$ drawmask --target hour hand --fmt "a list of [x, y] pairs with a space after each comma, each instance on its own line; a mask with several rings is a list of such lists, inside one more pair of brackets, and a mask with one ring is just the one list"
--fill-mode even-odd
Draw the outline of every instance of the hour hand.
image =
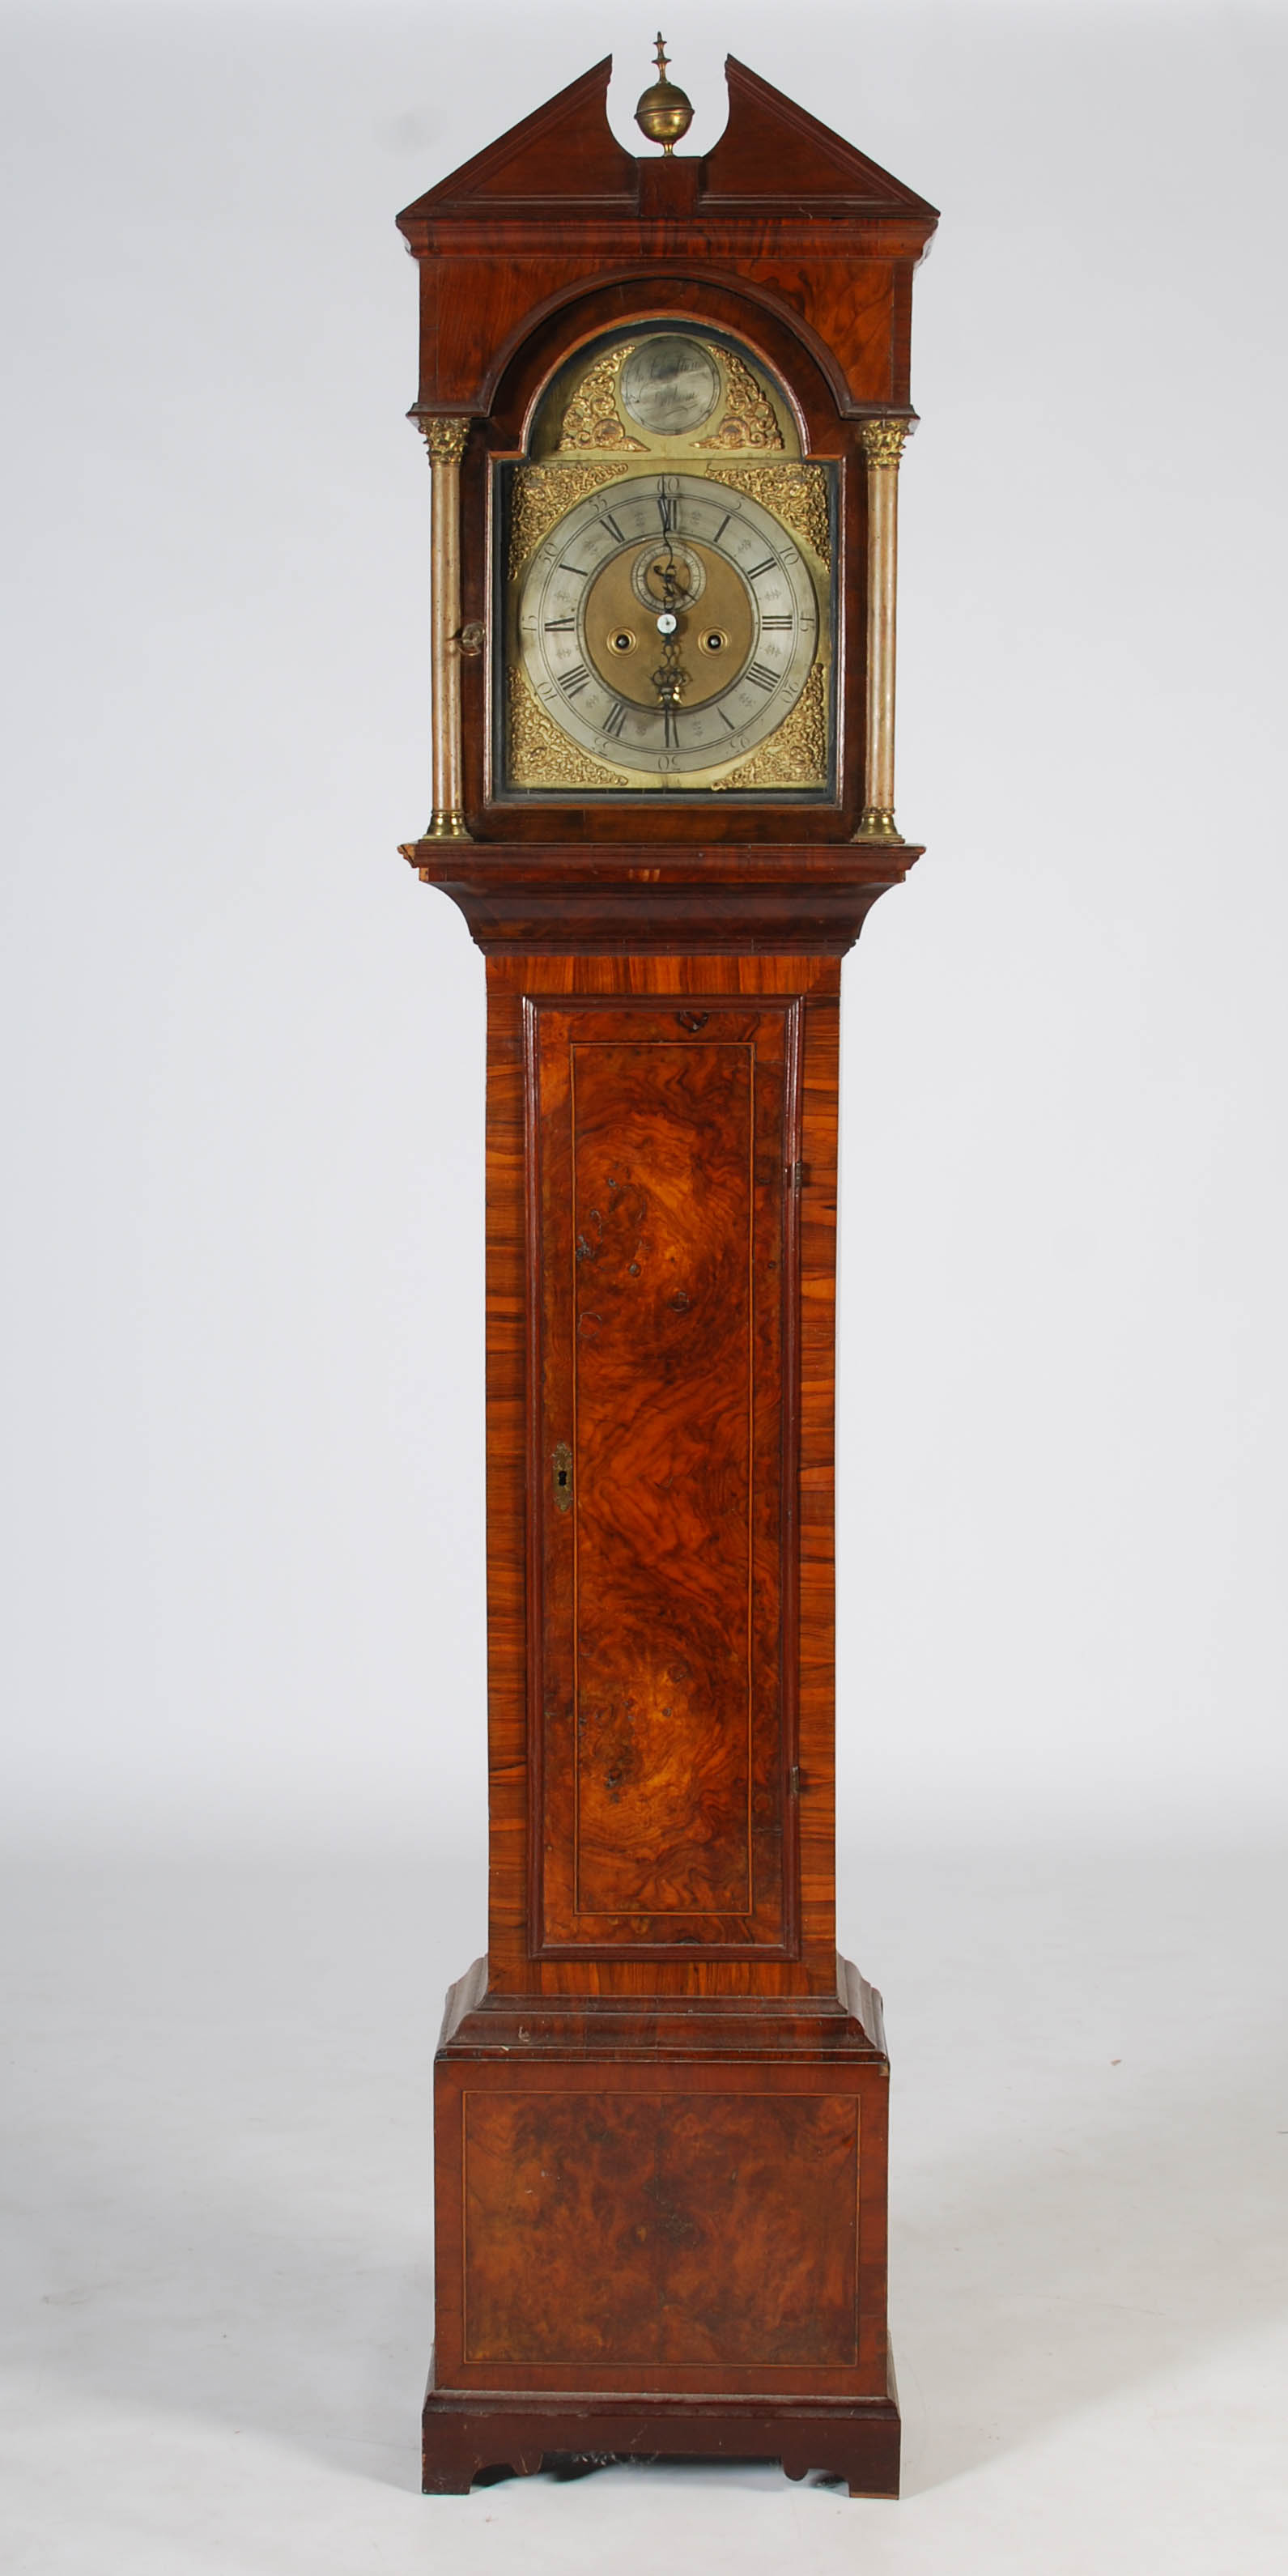
[[657, 690], [659, 703], [665, 711], [678, 705], [683, 686], [688, 676], [679, 661], [677, 649], [669, 642], [664, 648], [660, 664], [651, 676], [652, 684]]
[[[656, 689], [664, 715], [669, 715], [678, 704], [682, 688], [688, 676], [680, 660], [680, 647], [677, 639], [678, 619], [673, 608], [669, 605], [658, 614], [656, 621], [658, 631], [663, 640], [659, 665], [651, 676], [652, 684]], [[671, 727], [668, 722], [666, 732], [668, 743], [671, 738]]]

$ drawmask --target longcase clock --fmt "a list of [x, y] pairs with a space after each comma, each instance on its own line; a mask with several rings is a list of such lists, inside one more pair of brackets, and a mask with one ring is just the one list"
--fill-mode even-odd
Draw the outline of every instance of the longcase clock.
[[691, 116], [660, 50], [638, 120], [660, 149], [632, 158], [608, 128], [604, 61], [398, 218], [421, 275], [421, 378], [414, 412], [432, 462], [433, 818], [405, 857], [459, 905], [487, 962], [487, 1267], [489, 1950], [450, 1992], [435, 2069], [436, 2344], [423, 2422], [425, 2489], [461, 2492], [481, 2468], [570, 2454], [778, 2456], [789, 2476], [831, 2470], [860, 2495], [897, 2492], [899, 2421], [886, 2329], [887, 2061], [879, 1997], [835, 1950], [833, 1596], [834, 1303], [840, 962], [872, 904], [920, 855], [898, 832], [893, 793], [895, 509], [907, 431], [911, 276], [937, 220], [932, 207], [732, 59], [727, 129], [705, 159], [674, 152]]

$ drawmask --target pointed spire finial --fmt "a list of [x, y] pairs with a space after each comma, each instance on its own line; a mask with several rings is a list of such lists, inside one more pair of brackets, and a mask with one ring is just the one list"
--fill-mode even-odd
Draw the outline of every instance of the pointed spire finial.
[[676, 143], [687, 131], [693, 119], [693, 108], [686, 94], [667, 79], [668, 60], [660, 30], [656, 40], [656, 59], [657, 79], [640, 97], [635, 112], [636, 122], [649, 139], [661, 143], [664, 154], [672, 155]]

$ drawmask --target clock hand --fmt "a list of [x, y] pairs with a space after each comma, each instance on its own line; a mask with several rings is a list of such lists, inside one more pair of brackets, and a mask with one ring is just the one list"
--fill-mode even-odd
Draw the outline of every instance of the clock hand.
[[658, 566], [665, 605], [655, 621], [663, 640], [660, 665], [651, 676], [663, 714], [665, 738], [669, 742], [673, 739], [675, 710], [678, 704], [682, 687], [688, 676], [681, 663], [677, 637], [678, 623], [676, 604], [681, 595], [674, 549], [668, 533], [667, 554]]

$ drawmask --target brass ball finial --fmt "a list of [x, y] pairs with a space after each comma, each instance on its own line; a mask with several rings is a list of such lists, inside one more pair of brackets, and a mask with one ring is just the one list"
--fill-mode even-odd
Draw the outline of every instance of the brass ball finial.
[[691, 124], [694, 110], [686, 94], [666, 78], [668, 63], [660, 31], [656, 40], [656, 59], [657, 79], [640, 97], [635, 112], [636, 123], [650, 140], [661, 143], [664, 154], [671, 155], [677, 140], [681, 139]]

